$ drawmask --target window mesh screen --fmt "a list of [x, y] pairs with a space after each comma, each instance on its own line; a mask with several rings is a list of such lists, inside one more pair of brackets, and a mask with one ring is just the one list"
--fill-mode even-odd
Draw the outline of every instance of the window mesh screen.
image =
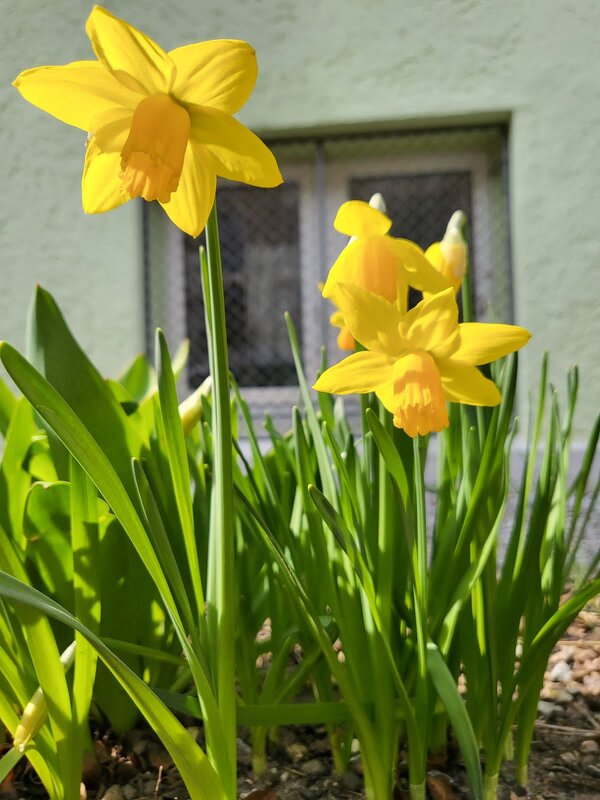
[[[228, 337], [230, 352], [230, 368], [240, 386], [270, 387], [295, 385], [296, 380], [292, 357], [283, 326], [283, 313], [288, 310], [298, 329], [300, 316], [300, 278], [299, 199], [298, 186], [293, 181], [269, 191], [244, 186], [224, 185], [218, 189], [217, 202]], [[185, 287], [187, 332], [191, 343], [189, 374], [192, 383], [199, 383], [208, 373], [208, 355], [198, 259], [198, 246], [205, 243], [203, 235], [198, 241], [185, 237]]]
[[[286, 182], [278, 189], [266, 190], [224, 182], [217, 191], [231, 368], [258, 418], [267, 410], [276, 416], [280, 408], [288, 421], [290, 402], [294, 402], [296, 381], [282, 312], [289, 311], [297, 329], [308, 379], [313, 380], [321, 360], [321, 346], [327, 345], [330, 363], [342, 356], [335, 346], [335, 332], [327, 322], [333, 307], [321, 298], [317, 287], [348, 239], [332, 229], [337, 207], [347, 199], [369, 199], [374, 192], [381, 192], [393, 222], [392, 235], [412, 239], [424, 247], [441, 238], [452, 212], [461, 207], [468, 215], [476, 312], [480, 319], [511, 321], [511, 297], [505, 175], [506, 130], [496, 125], [477, 128], [345, 136], [271, 142]], [[183, 236], [153, 204], [146, 212], [145, 241], [149, 346], [157, 323], [165, 329], [172, 348], [185, 336], [192, 340], [187, 382], [192, 389], [208, 374], [208, 364], [198, 262], [198, 241]]]

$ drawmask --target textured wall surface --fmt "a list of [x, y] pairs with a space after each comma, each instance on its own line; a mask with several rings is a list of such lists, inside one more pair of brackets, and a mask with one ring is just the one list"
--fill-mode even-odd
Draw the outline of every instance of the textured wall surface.
[[[600, 4], [595, 0], [421, 0], [169, 0], [106, 0], [107, 6], [153, 36], [166, 48], [204, 38], [227, 37], [248, 39], [257, 48], [261, 72], [256, 91], [239, 118], [262, 132], [332, 129], [347, 125], [410, 127], [459, 120], [509, 119], [511, 216], [514, 263], [516, 321], [531, 328], [535, 337], [523, 355], [524, 376], [534, 384], [542, 349], [552, 351], [552, 374], [560, 385], [567, 367], [578, 362], [582, 369], [580, 430], [589, 425], [598, 408], [600, 379], [598, 299], [600, 295]], [[32, 284], [38, 280], [56, 293], [78, 335], [107, 370], [115, 370], [143, 344], [139, 208], [134, 204], [99, 218], [81, 215], [78, 183], [83, 157], [83, 137], [27, 105], [8, 84], [21, 69], [43, 63], [62, 63], [91, 54], [82, 27], [91, 5], [79, 0], [0, 0], [4, 17], [0, 53], [0, 147], [2, 190], [0, 197], [0, 255], [4, 289], [0, 296], [0, 336], [19, 340]]]

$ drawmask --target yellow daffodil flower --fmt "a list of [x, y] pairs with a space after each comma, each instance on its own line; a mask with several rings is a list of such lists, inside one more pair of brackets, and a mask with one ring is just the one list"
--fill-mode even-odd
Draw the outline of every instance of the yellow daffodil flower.
[[96, 5], [87, 20], [86, 31], [98, 60], [29, 69], [19, 75], [13, 84], [28, 101], [62, 121], [89, 132], [82, 181], [82, 200], [85, 213], [100, 213], [116, 207], [140, 195], [147, 201], [158, 200], [174, 223], [186, 233], [196, 237], [204, 228], [214, 200], [217, 176], [261, 187], [274, 187], [283, 181], [272, 152], [250, 131], [231, 116], [245, 104], [257, 79], [257, 66], [254, 48], [240, 40], [216, 40], [187, 45], [168, 52], [140, 31]]
[[341, 394], [375, 392], [387, 410], [393, 414], [395, 426], [404, 429], [409, 436], [425, 435], [433, 431], [438, 432], [449, 424], [445, 400], [484, 407], [497, 405], [501, 399], [497, 386], [475, 367], [490, 362], [522, 347], [531, 337], [525, 328], [505, 324], [458, 323], [458, 309], [452, 288], [425, 299], [407, 313], [402, 314], [394, 303], [354, 285], [339, 284], [336, 292], [341, 311], [352, 335], [366, 350], [354, 353], [324, 372], [313, 386], [317, 391]]
[[408, 240], [391, 237], [388, 233], [393, 223], [384, 213], [364, 202], [355, 200], [343, 203], [336, 216], [334, 226], [338, 231], [352, 237], [331, 268], [323, 290], [323, 297], [330, 298], [341, 282], [358, 286], [396, 304], [401, 311], [406, 309], [408, 286], [423, 291], [434, 293], [448, 289], [449, 283], [427, 259], [422, 249]]
[[331, 314], [329, 322], [333, 326], [339, 328], [339, 332], [336, 339], [339, 349], [347, 351], [355, 351], [355, 341], [351, 332], [346, 323], [342, 312], [339, 309]]
[[[355, 348], [355, 341], [346, 324], [345, 323], [342, 312], [338, 309], [335, 297], [331, 297], [332, 303], [336, 306], [336, 310], [330, 316], [329, 321], [331, 325], [340, 329], [337, 338], [337, 344], [340, 350], [353, 351]], [[320, 292], [323, 292], [324, 282], [319, 282], [318, 287]]]
[[468, 255], [468, 246], [463, 234], [463, 230], [466, 218], [463, 212], [459, 210], [453, 214], [448, 223], [444, 236], [440, 242], [435, 242], [425, 251], [425, 255], [428, 260], [443, 276], [453, 288], [457, 292], [460, 287], [466, 272]]

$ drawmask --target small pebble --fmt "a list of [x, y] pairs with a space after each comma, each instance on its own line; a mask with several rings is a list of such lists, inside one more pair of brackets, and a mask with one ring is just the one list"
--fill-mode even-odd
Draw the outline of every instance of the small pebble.
[[597, 741], [593, 740], [585, 740], [581, 743], [580, 750], [583, 754], [594, 754], [600, 752], [600, 746]]
[[538, 701], [538, 711], [541, 715], [545, 717], [549, 717], [558, 710], [557, 704], [543, 700]]
[[573, 768], [579, 764], [579, 757], [578, 753], [571, 751], [566, 751], [560, 755], [560, 760], [569, 767]]
[[115, 785], [110, 786], [103, 796], [101, 800], [124, 800], [124, 797], [122, 789], [118, 784], [113, 784]]
[[566, 682], [572, 679], [572, 669], [566, 661], [563, 660], [556, 663], [553, 667], [550, 673], [550, 679], [555, 682]]
[[318, 759], [311, 759], [300, 765], [299, 769], [306, 775], [314, 777], [324, 774], [326, 770], [324, 765], [322, 761]]
[[571, 692], [566, 689], [560, 689], [557, 693], [554, 700], [559, 703], [564, 704], [571, 702], [573, 698]]
[[236, 738], [236, 745], [237, 761], [241, 764], [247, 766], [251, 764], [252, 760], [252, 747], [245, 742], [240, 738]]
[[350, 791], [358, 792], [362, 785], [362, 779], [354, 772], [348, 772], [341, 776], [340, 781], [343, 786]]
[[308, 748], [304, 745], [298, 742], [295, 742], [286, 747], [286, 751], [292, 762], [292, 763], [296, 764], [304, 760], [308, 752]]

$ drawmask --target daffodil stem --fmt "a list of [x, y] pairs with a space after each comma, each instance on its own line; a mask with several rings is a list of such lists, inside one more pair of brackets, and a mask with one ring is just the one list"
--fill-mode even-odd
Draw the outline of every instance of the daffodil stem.
[[[215, 764], [222, 780], [229, 800], [236, 799], [236, 707], [235, 700], [234, 537], [232, 441], [230, 407], [230, 391], [226, 323], [216, 203], [211, 212], [206, 228], [206, 258], [201, 258], [203, 291], [206, 315], [210, 370], [213, 382], [213, 443], [214, 457], [207, 594], [207, 610], [210, 654], [211, 662], [215, 671], [214, 679], [217, 695], [217, 702], [221, 715], [220, 726], [224, 735], [228, 764]], [[208, 739], [210, 737], [210, 721], [206, 719]]]
[[[427, 641], [428, 637], [427, 624], [428, 594], [428, 568], [425, 493], [424, 480], [419, 437], [415, 437], [413, 441], [414, 475], [416, 520], [417, 526], [415, 542], [416, 552], [415, 563], [415, 587], [414, 591], [417, 650], [416, 715], [418, 720], [423, 722], [429, 718], [429, 698], [427, 664]], [[423, 758], [426, 756], [423, 749]]]
[[[473, 286], [470, 261], [467, 250], [467, 262], [461, 290], [461, 294], [462, 316], [463, 322], [475, 322], [475, 314], [473, 298]], [[463, 228], [462, 235], [467, 241], [467, 227], [465, 222]]]

